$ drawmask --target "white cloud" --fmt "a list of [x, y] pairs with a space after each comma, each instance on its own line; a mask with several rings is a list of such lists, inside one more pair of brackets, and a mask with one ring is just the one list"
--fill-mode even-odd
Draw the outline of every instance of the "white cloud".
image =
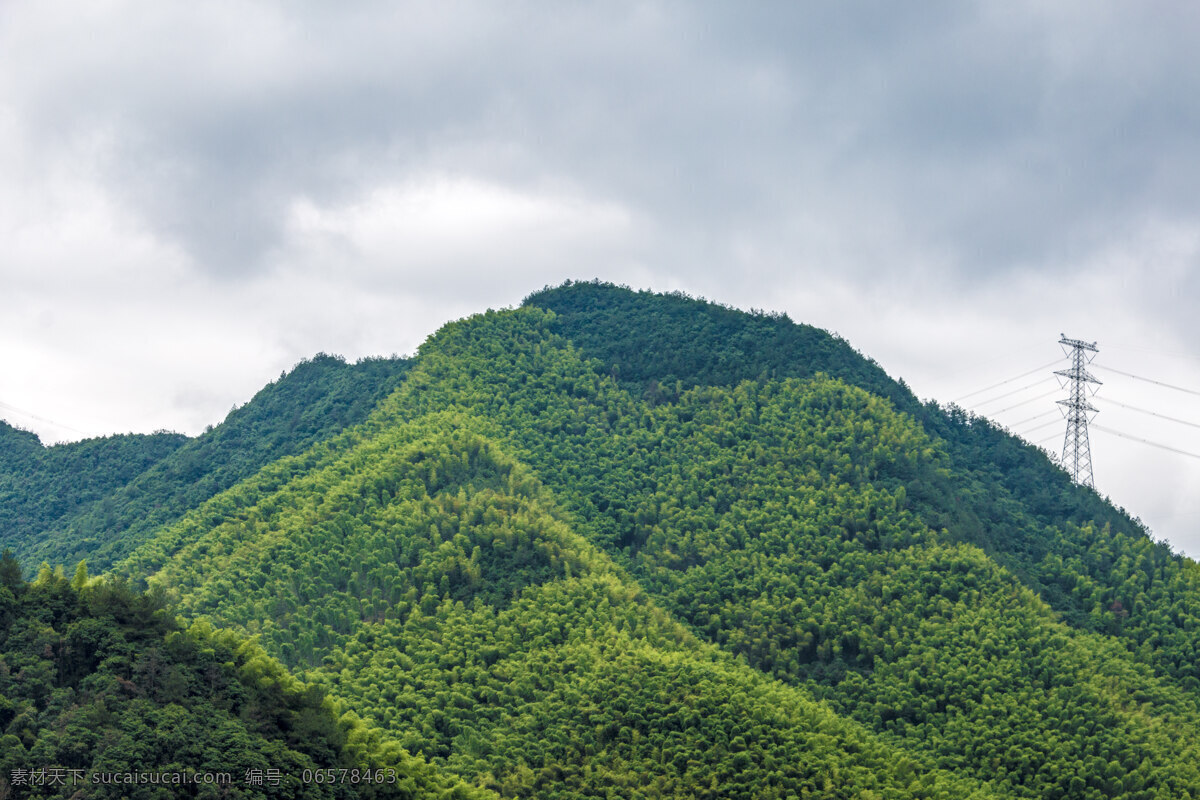
[[630, 213], [618, 205], [557, 192], [532, 193], [461, 176], [431, 175], [402, 184], [373, 188], [360, 200], [334, 207], [321, 207], [306, 197], [292, 203], [287, 226], [287, 261], [305, 263], [310, 269], [322, 272], [336, 271], [347, 280], [414, 293], [478, 294], [480, 279], [493, 291], [557, 275], [574, 259], [596, 266], [604, 254], [628, 248], [635, 233]]

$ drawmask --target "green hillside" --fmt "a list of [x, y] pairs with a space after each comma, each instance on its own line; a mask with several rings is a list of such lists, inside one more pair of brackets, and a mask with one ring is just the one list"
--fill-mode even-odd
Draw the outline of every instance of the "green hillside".
[[36, 535], [88, 510], [96, 503], [118, 491], [141, 474], [172, 454], [187, 442], [187, 437], [178, 434], [118, 435], [44, 447], [35, 434], [15, 428], [0, 420], [0, 542], [24, 554], [24, 549]]
[[[887, 401], [827, 376], [686, 389], [668, 402], [635, 396], [553, 330], [558, 318], [529, 309], [489, 314], [447, 326], [423, 348], [404, 385], [362, 426], [295, 460], [284, 461], [199, 510], [137, 551], [123, 568], [178, 590], [181, 610], [264, 635], [270, 649], [433, 760], [506, 794], [530, 797], [561, 779], [563, 796], [593, 796], [614, 779], [558, 772], [591, 764], [589, 745], [604, 765], [622, 764], [628, 785], [656, 784], [686, 795], [694, 779], [664, 771], [661, 748], [616, 757], [602, 737], [591, 744], [555, 706], [564, 662], [586, 687], [611, 685], [612, 698], [649, 720], [657, 703], [606, 670], [606, 662], [641, 663], [636, 653], [726, 665], [716, 687], [745, 686], [731, 705], [745, 710], [749, 719], [728, 722], [751, 747], [729, 775], [756, 774], [747, 784], [722, 783], [718, 796], [796, 791], [805, 784], [769, 783], [767, 754], [810, 752], [811, 743], [765, 741], [751, 722], [768, 709], [805, 710], [821, 698], [892, 754], [878, 764], [910, 763], [953, 784], [1016, 797], [1186, 796], [1200, 788], [1192, 734], [1200, 725], [1196, 696], [1155, 651], [1130, 652], [1122, 638], [1073, 627], [983, 550], [928, 522], [938, 497], [959, 497], [947, 447]], [[695, 726], [684, 731], [681, 748], [711, 772], [723, 754]], [[539, 653], [541, 642], [552, 649], [580, 642], [611, 642], [608, 657]], [[594, 599], [600, 574], [638, 604]], [[514, 487], [537, 481], [536, 515]], [[541, 707], [536, 723], [523, 723], [520, 710]], [[786, 693], [787, 702], [761, 700], [766, 691]], [[544, 635], [545, 615], [558, 620]]]
[[181, 611], [262, 635], [268, 649], [428, 759], [505, 796], [596, 797], [618, 787], [623, 797], [688, 796], [702, 787], [713, 797], [786, 797], [827, 788], [830, 797], [854, 797], [877, 790], [894, 797], [961, 797], [981, 788], [932, 768], [931, 761], [898, 753], [860, 727], [817, 705], [806, 693], [780, 686], [695, 637], [656, 606], [613, 562], [572, 531], [548, 491], [479, 432], [489, 425], [452, 412], [435, 412], [407, 424], [389, 425], [360, 439], [349, 435], [289, 479], [273, 471], [234, 490], [141, 549], [123, 566], [179, 593]]
[[876, 363], [862, 356], [843, 340], [810, 326], [792, 323], [786, 316], [747, 313], [684, 296], [636, 292], [604, 283], [569, 283], [530, 294], [524, 304], [554, 311], [553, 330], [573, 342], [587, 357], [600, 359], [602, 370], [618, 379], [624, 388], [651, 401], [675, 398], [685, 389], [700, 386], [734, 386], [745, 380], [808, 378], [821, 372], [884, 398], [943, 442], [955, 470], [955, 489], [979, 496], [964, 505], [942, 497], [927, 510], [960, 527], [959, 536], [969, 536], [986, 549], [1017, 559], [1013, 565], [1044, 555], [1047, 547], [1041, 530], [1029, 530], [1004, 507], [1012, 500], [1038, 525], [1097, 522], [1141, 534], [1141, 525], [1102, 501], [1094, 492], [1075, 485], [1040, 452], [990, 425], [986, 420], [967, 416], [959, 409], [921, 403], [902, 381], [892, 380]]
[[162, 483], [165, 512], [144, 522], [61, 530], [45, 552], [91, 554], [170, 597], [181, 617], [256, 637], [269, 655], [443, 773], [504, 797], [1200, 798], [1200, 567], [1150, 539], [1139, 522], [1071, 481], [1040, 452], [962, 411], [925, 404], [838, 338], [779, 316], [749, 314], [677, 295], [653, 295], [601, 284], [571, 284], [534, 294], [521, 307], [446, 324], [413, 359], [375, 384], [373, 408], [238, 459], [262, 431], [285, 430], [259, 399], [262, 423], [223, 451], [221, 481], [150, 480], [199, 439], [164, 457], [122, 507], [150, 509]]
[[222, 424], [194, 439], [175, 434], [117, 436], [46, 448], [32, 446], [36, 439], [0, 424], [0, 446], [5, 450], [0, 479], [0, 539], [29, 570], [43, 560], [72, 564], [85, 557], [94, 568], [108, 567], [156, 529], [281, 457], [297, 453], [345, 428], [358, 423], [399, 383], [408, 365], [404, 359], [367, 359], [351, 365], [336, 357], [321, 355], [301, 363], [257, 394], [249, 403], [233, 410]]

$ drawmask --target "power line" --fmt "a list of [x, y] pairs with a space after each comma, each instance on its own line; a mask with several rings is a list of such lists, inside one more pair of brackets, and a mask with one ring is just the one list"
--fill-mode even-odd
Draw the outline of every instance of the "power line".
[[1200, 424], [1180, 419], [1145, 409], [1129, 405], [1110, 399], [1106, 399], [1105, 402], [1138, 412], [1196, 428], [1200, 428]]
[[1200, 391], [1190, 389], [1143, 377], [1126, 372], [1107, 366], [1099, 366], [1098, 368], [1150, 383], [1173, 389], [1190, 394], [1200, 396]]
[[1106, 348], [1119, 350], [1145, 352], [1193, 361], [1200, 361], [1200, 357], [1195, 355], [1161, 350], [1154, 348], [1148, 348], [1119, 345], [1106, 345]]
[[[1056, 424], [1060, 421], [1056, 419], [1042, 424], [1029, 429], [1019, 435], [1023, 437], [1033, 432], [1047, 427]], [[1057, 433], [1055, 436], [1050, 438], [1057, 438]]]
[[994, 412], [992, 412], [993, 415], [1000, 414], [1047, 397], [1058, 392], [1060, 390], [1056, 388], [1037, 396], [1025, 400]]
[[1007, 392], [989, 399], [972, 405], [973, 408], [977, 408], [1032, 388], [1042, 384], [1046, 382], [1047, 377], [1025, 386]]
[[52, 425], [85, 436], [91, 436], [91, 434], [68, 425], [51, 420], [21, 409], [4, 402], [0, 400], [0, 407], [37, 421]]
[[1194, 453], [1126, 434], [1097, 425], [1093, 423], [1093, 427], [1106, 433], [1134, 441], [1179, 454], [1195, 458], [1200, 459], [1200, 454]]
[[1052, 409], [1045, 412], [1012, 424], [1010, 427], [1014, 429], [1029, 422], [1043, 418], [1049, 415], [1058, 413], [1058, 409]]
[[962, 400], [1012, 382], [1036, 373], [1062, 361], [1064, 359], [1060, 358], [1024, 373], [963, 395], [952, 402], [959, 404]]
[[[1044, 343], [1038, 343], [1012, 349], [985, 360], [974, 362], [975, 367], [980, 368], [988, 366], [1004, 360], [1010, 360], [1017, 356], [1023, 356], [1027, 353], [1045, 349]], [[960, 375], [961, 370], [956, 369], [953, 371], [949, 371], [941, 373], [936, 376], [936, 380], [943, 380], [951, 377]]]

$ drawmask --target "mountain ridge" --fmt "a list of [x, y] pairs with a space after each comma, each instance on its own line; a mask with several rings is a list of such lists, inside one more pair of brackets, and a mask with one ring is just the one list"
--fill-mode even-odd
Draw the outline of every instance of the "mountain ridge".
[[[73, 562], [86, 557], [94, 568], [105, 568], [128, 552], [131, 545], [192, 507], [245, 478], [272, 461], [297, 452], [361, 420], [378, 401], [399, 382], [409, 363], [403, 358], [370, 358], [349, 365], [339, 357], [320, 354], [302, 361], [258, 392], [248, 403], [234, 408], [221, 424], [192, 439], [179, 434], [127, 435], [39, 449], [28, 449], [19, 479], [27, 483], [43, 462], [53, 462], [56, 457], [80, 449], [95, 448], [97, 442], [109, 442], [129, 448], [140, 442], [168, 441], [170, 449], [131, 469], [132, 459], [119, 460], [125, 471], [109, 481], [107, 493], [78, 502], [68, 513], [44, 514], [30, 522], [10, 521], [6, 541], [31, 571], [37, 561]], [[58, 469], [59, 480], [72, 483], [93, 481], [87, 471], [69, 464]], [[34, 501], [46, 491], [27, 492]], [[16, 465], [6, 456], [10, 470]], [[90, 470], [103, 476], [106, 470]]]

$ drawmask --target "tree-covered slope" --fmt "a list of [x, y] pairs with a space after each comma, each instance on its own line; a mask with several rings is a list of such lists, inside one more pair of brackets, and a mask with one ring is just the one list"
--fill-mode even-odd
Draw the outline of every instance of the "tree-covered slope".
[[990, 797], [982, 783], [937, 770], [930, 758], [913, 757], [820, 706], [803, 690], [779, 685], [710, 645], [704, 645], [655, 605], [610, 559], [572, 531], [550, 493], [487, 437], [491, 423], [448, 411], [347, 434], [300, 470], [269, 470], [218, 498], [141, 548], [122, 566], [178, 593], [182, 612], [262, 635], [266, 647], [429, 760], [504, 796], [537, 797], [753, 797], [827, 796]]
[[958, 474], [959, 488], [980, 489], [997, 497], [991, 503], [977, 498], [965, 508], [940, 510], [944, 513], [958, 512], [957, 522], [979, 528], [970, 532], [984, 548], [1037, 557], [1045, 552], [1039, 535], [1019, 528], [995, 539], [991, 523], [1009, 523], [1000, 500], [1016, 499], [1039, 524], [1098, 521], [1141, 534], [1140, 524], [1103, 502], [1094, 492], [1075, 485], [1040, 452], [980, 419], [968, 417], [957, 409], [922, 404], [902, 381], [893, 380], [874, 362], [864, 357], [843, 340], [817, 328], [791, 322], [786, 316], [748, 313], [679, 294], [664, 295], [597, 282], [569, 283], [530, 294], [524, 304], [555, 311], [554, 330], [573, 342], [587, 357], [595, 358], [632, 392], [653, 399], [670, 398], [694, 386], [732, 386], [744, 380], [811, 376], [821, 372], [886, 399], [944, 442]]
[[1076, 628], [1117, 636], [1129, 651], [1200, 692], [1200, 661], [1195, 632], [1200, 629], [1200, 570], [1194, 561], [1172, 554], [1166, 545], [1151, 541], [1141, 523], [1101, 499], [1093, 490], [1077, 485], [1043, 453], [980, 418], [969, 417], [959, 409], [920, 403], [902, 382], [894, 381], [838, 338], [779, 316], [746, 313], [680, 295], [661, 295], [597, 283], [570, 283], [533, 293], [525, 304], [555, 311], [551, 327], [599, 362], [598, 371], [615, 374], [629, 391], [653, 401], [678, 394], [698, 386], [734, 386], [741, 381], [826, 374], [885, 398], [924, 429], [947, 455], [944, 474], [909, 483], [908, 507], [931, 529], [946, 529], [954, 540], [975, 544], [1018, 576]]
[[[105, 568], [145, 539], [152, 531], [279, 458], [299, 452], [349, 426], [358, 424], [401, 380], [409, 362], [402, 359], [367, 359], [351, 365], [334, 356], [321, 355], [301, 363], [259, 392], [249, 403], [233, 410], [222, 424], [193, 439], [174, 434], [155, 437], [113, 437], [32, 451], [27, 440], [0, 429], [0, 443], [43, 468], [36, 478], [27, 469], [0, 490], [0, 546], [11, 547], [28, 572], [41, 561], [72, 564], [85, 557], [94, 568]], [[158, 458], [136, 457], [126, 451], [136, 446], [149, 450]], [[21, 513], [29, 504], [54, 510], [38, 514]], [[111, 451], [112, 468], [91, 453]]]
[[[1062, 674], [1029, 701], [1035, 725], [1022, 727], [1029, 738], [1073, 742], [1053, 767], [1060, 776], [1087, 753], [1125, 748], [1119, 726], [1091, 730], [1085, 740], [1068, 733], [1077, 718], [1091, 718], [1101, 706], [1128, 711], [1142, 692], [1137, 683], [1112, 682], [1116, 692], [1099, 706], [1068, 688], [1093, 679], [1098, 664], [1117, 663], [1170, 697], [1167, 730], [1174, 732], [1157, 739], [1167, 762], [1185, 770], [1190, 759], [1171, 742], [1197, 729], [1194, 687], [1170, 667], [1196, 644], [1195, 591], [1186, 588], [1196, 564], [1175, 558], [1179, 582], [1175, 617], [1152, 617], [1176, 636], [1122, 652], [1108, 640], [1061, 626], [1040, 602], [1011, 601], [1017, 582], [991, 559], [969, 557], [974, 548], [937, 555], [958, 538], [927, 526], [928, 497], [955, 496], [953, 463], [939, 443], [887, 404], [837, 382], [747, 384], [731, 389], [698, 389], [674, 403], [650, 407], [617, 390], [546, 330], [546, 317], [496, 314], [447, 327], [422, 359], [412, 392], [398, 392], [385, 405], [394, 415], [456, 401], [494, 420], [543, 481], [578, 515], [580, 531], [609, 549], [655, 597], [702, 632], [785, 680], [835, 688], [897, 656], [886, 645], [911, 641], [932, 621], [953, 629], [971, 588], [986, 587], [990, 602], [1032, 618], [1023, 628], [1043, 631], [1053, 622], [1066, 639], [1050, 636], [1083, 672]], [[963, 763], [987, 777], [998, 765], [978, 759], [980, 734], [962, 730], [935, 737], [944, 764]], [[996, 667], [1013, 675], [1043, 674], [1041, 638], [1027, 641]], [[1026, 768], [1007, 768], [1007, 788], [1017, 796], [1037, 796], [1045, 786]], [[937, 589], [892, 577], [898, 571], [914, 577], [939, 568], [966, 576]], [[947, 676], [942, 692], [971, 696], [973, 673]], [[911, 680], [921, 702], [935, 701], [919, 677]], [[1056, 706], [1056, 686], [1073, 698], [1065, 713]], [[881, 587], [894, 582], [893, 603], [879, 603]], [[1116, 642], [1129, 648], [1128, 631], [1116, 631]], [[1070, 528], [1046, 532], [1072, 542]]]
[[[1070, 624], [970, 537], [932, 524], [941, 513], [959, 525], [964, 479], [944, 443], [888, 401], [832, 378], [754, 380], [731, 387], [698, 386], [666, 401], [630, 392], [557, 332], [558, 317], [530, 307], [449, 324], [425, 345], [403, 385], [363, 425], [263, 471], [154, 536], [123, 567], [178, 590], [182, 609], [264, 635], [269, 648], [438, 763], [511, 796], [600, 796], [617, 779], [684, 796], [706, 796], [696, 778], [705, 771], [723, 776], [712, 796], [817, 791], [819, 775], [854, 774], [856, 790], [884, 794], [989, 791], [1005, 797], [1200, 797], [1194, 734], [1200, 727], [1195, 688], [1172, 665], [1195, 644], [1187, 561], [1176, 559], [1180, 607], [1152, 618], [1173, 635], [1135, 646], [1128, 629], [1106, 631]], [[689, 682], [706, 688], [697, 705], [729, 707], [731, 716], [718, 727], [666, 722]], [[571, 703], [603, 707], [596, 686], [610, 687], [609, 705], [623, 709], [615, 725], [581, 726]], [[816, 773], [773, 769], [791, 752], [793, 765], [827, 752]], [[1088, 549], [1077, 529], [1064, 523], [1044, 534]], [[936, 786], [914, 787], [901, 763], [936, 778]], [[1026, 519], [1018, 499], [997, 501], [1015, 519]], [[824, 698], [842, 717], [824, 717], [812, 697]]]
[[132, 593], [122, 581], [88, 581], [82, 568], [71, 582], [45, 569], [32, 584], [24, 582], [16, 562], [6, 553], [0, 564], [0, 797], [85, 797], [123, 800], [170, 797], [420, 798], [484, 796], [413, 757], [350, 714], [340, 715], [319, 688], [299, 683], [252, 642], [201, 624], [186, 630], [162, 609], [161, 596]]
[[117, 435], [45, 447], [35, 434], [15, 428], [0, 420], [0, 547], [9, 547], [19, 551], [28, 546], [36, 535], [90, 509], [97, 501], [118, 491], [148, 469], [171, 455], [187, 442], [187, 437], [177, 434]]

